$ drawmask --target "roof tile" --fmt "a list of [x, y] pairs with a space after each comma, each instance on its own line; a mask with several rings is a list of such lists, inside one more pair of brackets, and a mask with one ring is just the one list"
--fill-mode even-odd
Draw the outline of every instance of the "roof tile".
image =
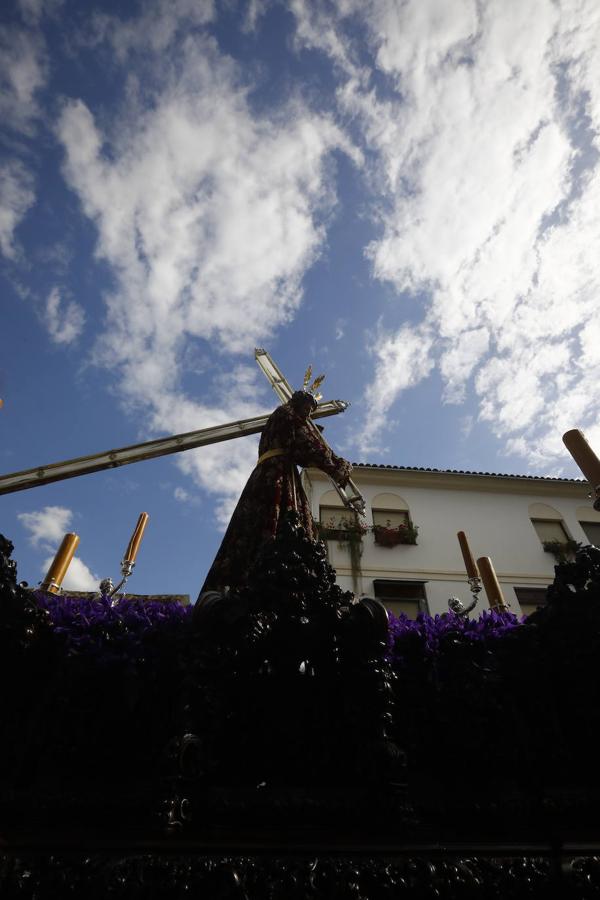
[[579, 484], [587, 484], [585, 479], [564, 478], [547, 476], [473, 471], [469, 470], [442, 469], [426, 467], [421, 467], [399, 466], [387, 464], [375, 464], [356, 462], [351, 465], [357, 467], [375, 469], [389, 469], [398, 471], [417, 472], [433, 472], [443, 474], [454, 474], [482, 476], [502, 478], [514, 478], [555, 482]]

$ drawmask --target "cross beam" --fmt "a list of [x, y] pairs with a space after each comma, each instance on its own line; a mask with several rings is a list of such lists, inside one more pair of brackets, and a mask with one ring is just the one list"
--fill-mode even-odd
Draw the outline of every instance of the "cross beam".
[[[143, 460], [150, 459], [262, 432], [270, 414], [264, 415], [164, 438], [99, 453], [58, 462], [0, 476], [0, 494], [7, 494], [90, 473], [118, 467]], [[317, 410], [313, 413], [313, 417], [325, 417], [335, 415], [345, 411], [348, 405], [345, 401], [334, 400], [319, 403]]]
[[[261, 432], [270, 415], [264, 415], [186, 433], [36, 467], [0, 476], [0, 495], [16, 492], [50, 483], [167, 455]], [[293, 393], [291, 386], [265, 349], [255, 349], [255, 359], [282, 402], [287, 402]], [[345, 488], [341, 488], [332, 478], [332, 483], [346, 507], [364, 516], [365, 502], [353, 481], [349, 479]], [[349, 404], [344, 401], [334, 400], [319, 403], [311, 418], [317, 418], [335, 415], [346, 410]], [[318, 428], [309, 420], [316, 437], [328, 448], [327, 443]]]

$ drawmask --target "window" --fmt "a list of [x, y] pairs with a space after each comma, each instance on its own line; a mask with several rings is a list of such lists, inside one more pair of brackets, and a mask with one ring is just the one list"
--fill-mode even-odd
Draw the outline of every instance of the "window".
[[539, 539], [542, 544], [550, 543], [556, 545], [565, 545], [571, 543], [571, 537], [564, 525], [562, 514], [556, 509], [548, 504], [538, 503], [534, 503], [529, 506], [529, 517]]
[[543, 547], [544, 551], [553, 554], [558, 563], [563, 563], [574, 558], [574, 554], [577, 546], [565, 526], [562, 515], [558, 510], [549, 505], [541, 503], [534, 503], [529, 506], [529, 514], [531, 522]]
[[335, 529], [343, 527], [343, 523], [352, 523], [355, 515], [343, 506], [338, 507], [334, 506], [319, 506], [319, 518], [320, 524], [329, 528]]
[[561, 520], [553, 519], [531, 519], [532, 523], [541, 542], [552, 542], [557, 541], [561, 543], [565, 543], [570, 540], [569, 536], [566, 531]]
[[343, 524], [352, 522], [354, 518], [354, 514], [344, 506], [336, 490], [328, 490], [320, 497], [319, 514], [319, 523], [323, 526], [333, 529], [343, 528]]
[[[325, 541], [333, 540], [342, 541], [351, 540], [359, 543], [364, 533], [358, 526], [358, 520], [356, 514], [340, 504], [334, 506], [333, 499], [325, 495], [324, 499], [329, 501], [319, 507], [320, 538]], [[327, 492], [331, 494], [335, 492]]]
[[360, 522], [356, 513], [343, 505], [339, 496], [335, 490], [326, 491], [320, 498], [319, 513], [319, 530], [321, 539], [325, 541], [336, 541], [349, 542], [353, 545], [359, 545], [367, 528]]
[[425, 587], [426, 582], [420, 581], [403, 581], [392, 579], [373, 579], [374, 596], [379, 600], [393, 613], [397, 615], [403, 613], [414, 620], [418, 613], [428, 611]]
[[372, 509], [373, 521], [373, 525], [378, 525], [386, 527], [396, 528], [401, 525], [408, 525], [408, 511], [396, 510], [392, 510]]
[[401, 496], [391, 493], [380, 493], [373, 498], [372, 505], [372, 516], [374, 539], [376, 544], [386, 547], [394, 547], [401, 544], [416, 544], [418, 529], [412, 522], [407, 502]]
[[600, 522], [590, 522], [582, 521], [579, 523], [589, 542], [597, 547], [600, 547]]
[[582, 540], [583, 543], [590, 543], [600, 548], [600, 511], [594, 510], [590, 504], [578, 507], [576, 511], [576, 517], [585, 537]]
[[387, 492], [378, 494], [373, 498], [372, 505], [372, 513], [373, 525], [378, 525], [386, 527], [390, 521], [390, 527], [396, 527], [407, 524], [410, 518], [408, 505], [402, 497], [396, 494]]
[[543, 587], [515, 587], [514, 590], [522, 612], [525, 615], [529, 615], [534, 612], [538, 608], [546, 605], [547, 599], [547, 588]]

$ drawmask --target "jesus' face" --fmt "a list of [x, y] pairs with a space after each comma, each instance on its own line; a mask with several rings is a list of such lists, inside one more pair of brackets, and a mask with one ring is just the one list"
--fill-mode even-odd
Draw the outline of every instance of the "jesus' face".
[[296, 412], [301, 418], [308, 419], [313, 411], [314, 407], [313, 401], [309, 397], [307, 400], [300, 403], [296, 406]]

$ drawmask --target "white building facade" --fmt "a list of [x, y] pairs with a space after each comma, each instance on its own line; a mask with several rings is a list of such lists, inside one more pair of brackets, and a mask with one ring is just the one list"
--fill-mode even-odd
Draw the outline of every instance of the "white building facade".
[[[558, 553], [570, 553], [573, 542], [600, 544], [600, 514], [593, 509], [587, 482], [577, 480], [405, 468], [392, 466], [356, 465], [352, 477], [366, 500], [366, 532], [360, 536], [351, 515], [346, 511], [326, 475], [317, 469], [307, 469], [302, 475], [314, 518], [322, 524], [330, 561], [337, 571], [339, 585], [361, 596], [379, 597], [392, 612], [404, 612], [413, 618], [421, 610], [432, 615], [448, 612], [448, 598], [459, 597], [466, 606], [471, 600], [464, 563], [457, 538], [457, 531], [465, 531], [474, 557], [491, 556], [505, 599], [511, 610], [518, 615], [530, 613], [544, 601], [546, 587], [552, 582]], [[482, 590], [474, 616], [489, 606]], [[418, 530], [415, 543], [397, 543], [398, 535], [415, 540], [413, 526]]]

